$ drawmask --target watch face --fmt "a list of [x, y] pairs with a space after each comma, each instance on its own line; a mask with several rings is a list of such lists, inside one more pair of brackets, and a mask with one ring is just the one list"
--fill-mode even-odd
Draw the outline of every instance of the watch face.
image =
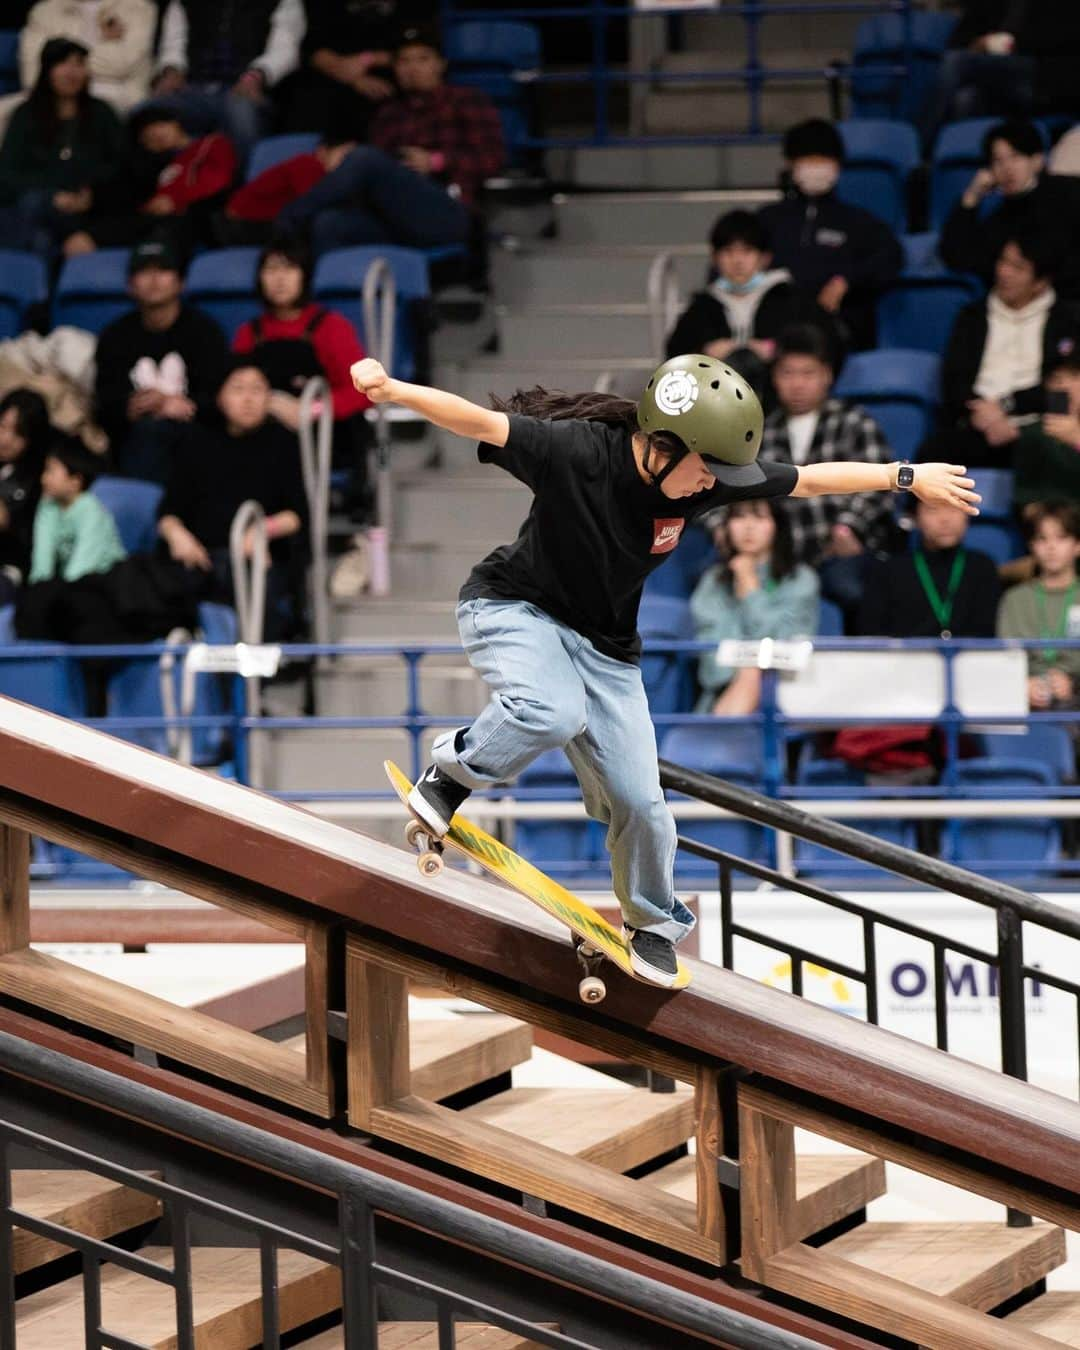
[[898, 488], [910, 488], [914, 481], [914, 470], [912, 466], [908, 465], [901, 465], [898, 471], [897, 478], [897, 484]]

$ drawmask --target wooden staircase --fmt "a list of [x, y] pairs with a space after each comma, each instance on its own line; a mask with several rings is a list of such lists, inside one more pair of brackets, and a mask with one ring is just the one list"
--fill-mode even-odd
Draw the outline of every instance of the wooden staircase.
[[[487, 1324], [469, 1323], [457, 1323], [456, 1328], [456, 1346], [461, 1350], [544, 1350], [538, 1342]], [[387, 1322], [379, 1325], [378, 1350], [439, 1350], [438, 1329], [429, 1323], [416, 1322]], [[343, 1350], [344, 1344], [341, 1328], [335, 1328], [299, 1344], [295, 1350]], [[556, 1323], [544, 1323], [545, 1330], [559, 1330]]]
[[[88, 1172], [69, 1170], [20, 1169], [12, 1172], [12, 1203], [18, 1210], [37, 1219], [73, 1229], [87, 1236], [107, 1239], [158, 1219], [161, 1215], [161, 1204], [156, 1198]], [[14, 1274], [19, 1275], [68, 1254], [69, 1248], [19, 1227], [14, 1236]]]

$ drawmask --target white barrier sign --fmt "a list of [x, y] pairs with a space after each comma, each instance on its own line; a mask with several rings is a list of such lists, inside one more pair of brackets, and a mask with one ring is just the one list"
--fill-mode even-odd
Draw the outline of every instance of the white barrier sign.
[[266, 644], [257, 645], [241, 643], [229, 645], [211, 645], [203, 643], [192, 645], [185, 658], [186, 669], [204, 673], [238, 674], [246, 678], [270, 678], [277, 674], [281, 659], [281, 646]]

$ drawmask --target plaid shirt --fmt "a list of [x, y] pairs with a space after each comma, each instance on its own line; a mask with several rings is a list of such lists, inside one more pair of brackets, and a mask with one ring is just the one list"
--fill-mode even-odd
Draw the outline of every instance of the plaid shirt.
[[[891, 503], [887, 493], [867, 492], [850, 495], [784, 499], [791, 525], [796, 560], [814, 566], [819, 565], [828, 546], [833, 525], [842, 523], [851, 527], [868, 549], [881, 548], [888, 538]], [[863, 408], [830, 398], [822, 406], [805, 464], [841, 461], [888, 463], [893, 457], [881, 428]], [[766, 419], [759, 458], [776, 462], [793, 463], [785, 410], [777, 408]]]
[[369, 143], [392, 153], [408, 146], [421, 147], [442, 157], [435, 171], [438, 178], [459, 188], [462, 201], [471, 206], [484, 179], [498, 173], [505, 163], [505, 151], [500, 118], [494, 105], [485, 93], [471, 88], [443, 85], [430, 94], [396, 96], [380, 104], [369, 131]]

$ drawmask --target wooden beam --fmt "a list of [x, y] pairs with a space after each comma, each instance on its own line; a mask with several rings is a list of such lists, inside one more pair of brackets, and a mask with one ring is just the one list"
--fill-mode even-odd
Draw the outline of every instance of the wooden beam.
[[30, 941], [29, 890], [30, 836], [25, 830], [8, 824], [0, 824], [0, 954], [19, 950], [28, 946]]
[[404, 976], [358, 957], [349, 949], [346, 961], [348, 1036], [348, 1119], [355, 1128], [376, 1133], [373, 1119], [376, 1109], [390, 1106], [410, 1093], [410, 1066], [407, 981]]
[[723, 1150], [719, 1079], [719, 1073], [714, 1069], [702, 1067], [698, 1069], [695, 1087], [696, 1191], [696, 1205], [699, 1232], [722, 1247], [725, 1231], [717, 1169], [718, 1159]]
[[744, 1104], [740, 1094], [739, 1113], [741, 1221], [742, 1227], [742, 1268], [747, 1277], [768, 1283], [768, 1259], [789, 1245], [796, 1220], [796, 1197], [794, 1132], [791, 1126]]
[[327, 925], [313, 920], [306, 926], [305, 945], [305, 1063], [307, 1080], [316, 1091], [331, 1099], [331, 1076], [328, 1019], [330, 980], [329, 931]]

